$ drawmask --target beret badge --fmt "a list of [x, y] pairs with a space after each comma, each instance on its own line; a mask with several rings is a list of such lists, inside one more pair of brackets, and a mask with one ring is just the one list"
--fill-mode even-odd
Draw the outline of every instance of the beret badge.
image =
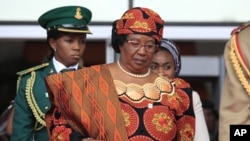
[[79, 20], [83, 18], [82, 14], [81, 13], [81, 9], [80, 8], [76, 8], [76, 12], [74, 17]]

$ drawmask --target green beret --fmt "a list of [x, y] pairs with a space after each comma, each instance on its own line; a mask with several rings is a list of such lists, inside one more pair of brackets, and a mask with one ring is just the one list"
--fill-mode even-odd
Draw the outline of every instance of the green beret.
[[92, 16], [92, 12], [88, 9], [84, 7], [78, 6], [63, 6], [65, 7], [61, 7], [50, 10], [46, 12], [39, 17], [38, 22], [41, 26], [49, 32], [51, 30], [56, 30], [65, 32], [80, 33], [91, 33], [87, 26], [91, 20]]

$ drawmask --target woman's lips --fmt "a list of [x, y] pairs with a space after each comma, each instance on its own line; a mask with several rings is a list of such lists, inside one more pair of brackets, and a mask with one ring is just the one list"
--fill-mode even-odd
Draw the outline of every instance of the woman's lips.
[[82, 56], [79, 55], [72, 55], [73, 58], [78, 59]]
[[143, 64], [147, 61], [143, 60], [136, 60], [134, 61], [138, 64]]

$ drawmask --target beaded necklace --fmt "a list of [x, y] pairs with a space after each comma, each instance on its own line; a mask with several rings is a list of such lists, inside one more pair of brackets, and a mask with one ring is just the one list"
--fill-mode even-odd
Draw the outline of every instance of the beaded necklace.
[[141, 74], [134, 74], [127, 71], [123, 68], [122, 67], [120, 64], [119, 59], [117, 62], [118, 66], [124, 73], [128, 75], [136, 78], [140, 78], [147, 77], [150, 73], [150, 69], [148, 69], [148, 72], [144, 74], [139, 75]]

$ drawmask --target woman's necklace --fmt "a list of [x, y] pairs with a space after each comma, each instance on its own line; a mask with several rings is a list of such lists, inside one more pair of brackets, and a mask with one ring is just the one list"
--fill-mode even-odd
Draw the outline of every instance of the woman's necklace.
[[150, 73], [150, 69], [148, 69], [148, 72], [144, 74], [140, 75], [138, 74], [134, 74], [127, 71], [123, 68], [121, 66], [119, 61], [118, 59], [117, 63], [119, 67], [122, 71], [128, 75], [136, 78], [140, 78], [147, 77]]

